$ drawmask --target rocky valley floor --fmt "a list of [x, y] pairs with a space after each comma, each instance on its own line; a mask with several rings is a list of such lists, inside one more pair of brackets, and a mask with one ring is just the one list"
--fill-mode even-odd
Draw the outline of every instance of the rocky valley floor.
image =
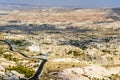
[[12, 43], [15, 51], [14, 51], [9, 50], [9, 48], [5, 43], [1, 41], [0, 44], [0, 80], [20, 80], [18, 79], [24, 77], [28, 78], [34, 75], [35, 72], [41, 62], [41, 60], [37, 59], [30, 59], [23, 56], [17, 52], [16, 51], [19, 51], [27, 54], [31, 56], [38, 56], [42, 54], [46, 54], [48, 55], [47, 62], [44, 67], [42, 73], [40, 77], [40, 80], [120, 80], [120, 24], [120, 10], [119, 8], [113, 9], [61, 9], [52, 8], [48, 9], [44, 9], [26, 10], [0, 10], [0, 40], [6, 40]]

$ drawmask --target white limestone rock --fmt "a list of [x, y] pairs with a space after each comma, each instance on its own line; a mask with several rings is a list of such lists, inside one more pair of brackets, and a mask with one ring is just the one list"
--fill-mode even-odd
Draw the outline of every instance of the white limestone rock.
[[28, 47], [28, 50], [31, 52], [40, 52], [40, 47], [36, 45], [32, 44], [32, 45]]
[[113, 67], [107, 68], [97, 65], [88, 65], [90, 66], [86, 66], [81, 68], [72, 68], [66, 69], [59, 73], [58, 72], [58, 76], [64, 79], [73, 80], [89, 80], [89, 78], [87, 77], [94, 78], [101, 79], [111, 76], [113, 74], [119, 74], [120, 72], [120, 67]]
[[76, 59], [72, 58], [56, 58], [51, 60], [53, 61], [51, 62], [68, 62], [79, 63], [80, 61]]

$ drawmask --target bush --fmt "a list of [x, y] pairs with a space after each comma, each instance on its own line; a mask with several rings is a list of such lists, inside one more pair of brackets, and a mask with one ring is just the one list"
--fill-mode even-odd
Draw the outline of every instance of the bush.
[[3, 57], [8, 60], [16, 62], [20, 60], [18, 59], [13, 57], [13, 55], [9, 54], [3, 54]]
[[69, 55], [71, 54], [75, 56], [80, 56], [80, 52], [75, 50], [71, 50], [66, 53]]
[[3, 48], [0, 48], [0, 55], [4, 54], [3, 53]]
[[24, 40], [11, 40], [11, 43], [16, 45], [19, 46], [29, 46], [30, 44], [30, 43]]
[[10, 42], [16, 46], [15, 48], [20, 50], [24, 50], [26, 47], [31, 45], [31, 43], [24, 40], [11, 40]]
[[5, 59], [6, 58], [8, 60], [12, 60], [12, 55], [10, 54], [5, 54], [3, 55]]
[[33, 76], [34, 72], [32, 69], [25, 67], [21, 65], [17, 65], [19, 66], [15, 66], [6, 68], [6, 70], [12, 71], [13, 70], [17, 71], [18, 73], [25, 74], [25, 77], [29, 78], [29, 77]]

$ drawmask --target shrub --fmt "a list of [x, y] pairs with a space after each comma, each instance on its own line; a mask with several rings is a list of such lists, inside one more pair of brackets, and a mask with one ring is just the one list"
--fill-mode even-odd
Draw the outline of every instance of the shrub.
[[3, 53], [3, 48], [0, 48], [0, 55], [4, 54]]
[[3, 54], [3, 57], [8, 60], [16, 62], [20, 60], [18, 59], [13, 57], [13, 55], [9, 54]]
[[6, 58], [8, 60], [12, 60], [12, 55], [10, 54], [5, 54], [3, 55], [5, 59]]
[[29, 46], [30, 44], [30, 43], [24, 40], [11, 40], [11, 44], [12, 43], [18, 46]]
[[11, 59], [15, 62], [19, 61], [19, 59], [15, 58]]
[[25, 77], [29, 78], [29, 77], [33, 76], [34, 72], [35, 71], [30, 68], [25, 67], [21, 65], [17, 65], [19, 66], [15, 66], [6, 68], [6, 70], [12, 71], [13, 70], [17, 71], [18, 73], [25, 74]]
[[10, 42], [15, 45], [16, 45], [16, 48], [20, 50], [22, 50], [26, 48], [26, 47], [31, 45], [31, 43], [24, 40], [11, 40]]
[[80, 56], [80, 52], [76, 50], [71, 50], [66, 53], [69, 55], [71, 54], [75, 56]]

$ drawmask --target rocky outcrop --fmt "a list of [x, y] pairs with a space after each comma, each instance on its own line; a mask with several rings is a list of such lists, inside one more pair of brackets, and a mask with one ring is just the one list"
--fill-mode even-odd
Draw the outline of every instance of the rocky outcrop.
[[91, 65], [89, 66], [88, 66], [80, 68], [76, 68], [66, 69], [59, 73], [58, 74], [59, 77], [62, 78], [63, 78], [63, 80], [69, 79], [70, 80], [89, 80], [94, 78], [99, 79], [104, 79], [108, 78], [106, 79], [110, 80], [110, 76], [113, 75], [118, 74], [120, 71], [120, 67], [107, 68], [97, 65]]

